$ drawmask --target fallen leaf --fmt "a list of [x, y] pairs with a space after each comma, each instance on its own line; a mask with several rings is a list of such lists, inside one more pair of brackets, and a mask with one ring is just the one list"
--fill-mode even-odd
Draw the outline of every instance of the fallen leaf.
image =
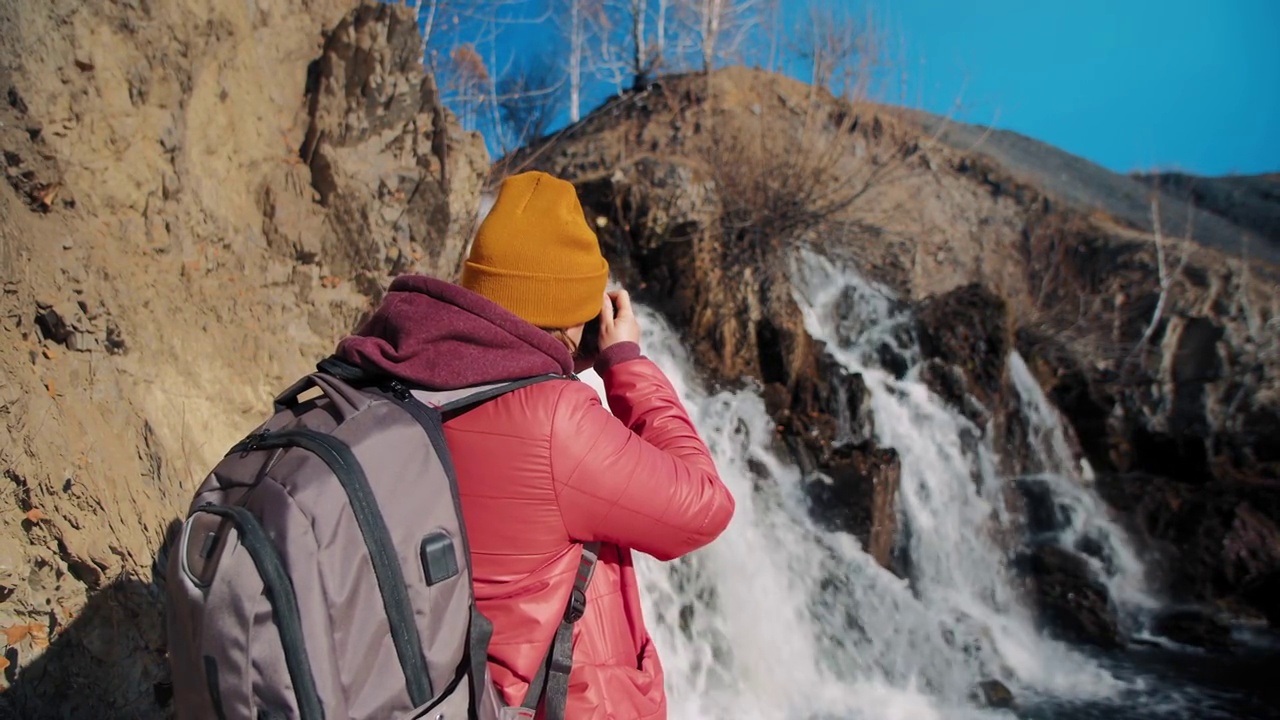
[[90, 72], [96, 68], [92, 63], [78, 59], [74, 59], [73, 62], [78, 69], [83, 72]]
[[48, 647], [49, 643], [48, 629], [45, 625], [38, 623], [33, 623], [28, 626], [30, 638], [33, 646], [38, 649], [42, 649]]
[[44, 518], [43, 512], [37, 508], [33, 508], [26, 513], [26, 517], [30, 522], [34, 523], [38, 522]]
[[56, 359], [57, 355], [56, 351], [48, 347], [42, 349], [42, 353], [46, 359]]
[[325, 276], [321, 278], [320, 283], [324, 288], [337, 288], [341, 282], [340, 278], [333, 276]]
[[12, 646], [17, 644], [27, 637], [30, 633], [30, 625], [14, 625], [4, 629], [5, 640], [7, 645]]
[[6, 657], [0, 656], [0, 673], [6, 669], [10, 666], [10, 661]]
[[56, 398], [57, 394], [56, 393], [54, 381], [50, 380], [45, 383], [46, 388], [48, 393], [50, 397]]

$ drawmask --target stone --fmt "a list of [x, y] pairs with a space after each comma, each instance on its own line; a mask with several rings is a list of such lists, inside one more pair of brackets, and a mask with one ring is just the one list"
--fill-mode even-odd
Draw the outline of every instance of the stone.
[[811, 501], [810, 511], [818, 522], [833, 529], [848, 532], [858, 537], [867, 553], [883, 567], [901, 575], [903, 570], [896, 566], [894, 555], [898, 541], [897, 497], [901, 475], [901, 466], [896, 451], [890, 449], [866, 450], [843, 448], [834, 452], [832, 459], [816, 468], [806, 487]]
[[1179, 608], [1160, 613], [1153, 621], [1151, 629], [1153, 633], [1178, 643], [1212, 651], [1228, 651], [1234, 646], [1230, 627], [1207, 612], [1197, 609]]
[[1057, 545], [1041, 544], [1021, 555], [1016, 564], [1028, 579], [1037, 618], [1050, 634], [1070, 642], [1084, 643], [1107, 649], [1118, 649], [1124, 644], [1109, 594], [1105, 586], [1091, 575], [1086, 561], [1078, 555]]
[[936, 358], [955, 365], [967, 380], [969, 389], [983, 405], [995, 406], [1004, 388], [1005, 358], [1013, 347], [1013, 330], [1008, 308], [1004, 300], [985, 287], [977, 284], [970, 284], [941, 295], [925, 299], [917, 310], [919, 342], [924, 358]]
[[1001, 709], [1015, 709], [1017, 705], [1013, 693], [1004, 682], [996, 679], [987, 679], [978, 683], [971, 695], [971, 699], [980, 706]]

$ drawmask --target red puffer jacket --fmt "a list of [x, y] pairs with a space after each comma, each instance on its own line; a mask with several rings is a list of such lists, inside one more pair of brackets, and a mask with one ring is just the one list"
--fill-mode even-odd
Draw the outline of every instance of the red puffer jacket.
[[[612, 414], [588, 385], [572, 380], [544, 382], [505, 395], [446, 423], [446, 434], [455, 463], [473, 560], [474, 585], [479, 608], [494, 624], [489, 663], [494, 679], [510, 704], [520, 703], [549, 646], [570, 594], [583, 542], [604, 542], [588, 594], [586, 613], [574, 628], [574, 657], [566, 716], [574, 720], [666, 718], [663, 670], [643, 619], [632, 549], [668, 561], [712, 542], [726, 527], [736, 506], [668, 379], [633, 343], [610, 347], [597, 364]], [[487, 300], [458, 286], [419, 276], [403, 276], [395, 280], [381, 306], [360, 331], [339, 345], [339, 354], [358, 364], [375, 367], [428, 387], [444, 389], [520, 378], [542, 373], [572, 374], [572, 358], [557, 340]]]

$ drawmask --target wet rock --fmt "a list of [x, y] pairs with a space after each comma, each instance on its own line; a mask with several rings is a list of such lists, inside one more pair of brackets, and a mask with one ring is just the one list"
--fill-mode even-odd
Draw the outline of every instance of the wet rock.
[[1022, 477], [1015, 480], [1014, 485], [1023, 501], [1023, 512], [1022, 519], [1028, 532], [1033, 536], [1053, 533], [1061, 529], [1064, 524], [1052, 491], [1043, 480], [1033, 477]]
[[1048, 632], [1067, 641], [1088, 644], [1108, 649], [1120, 648], [1123, 644], [1117, 620], [1106, 587], [1092, 576], [1083, 558], [1057, 545], [1043, 544], [1033, 548], [1018, 559], [1018, 565], [1028, 578], [1034, 607], [1039, 621], [1045, 626]]
[[1017, 705], [1013, 694], [1006, 684], [999, 680], [994, 679], [982, 680], [975, 688], [970, 698], [977, 704], [986, 707], [1001, 709], [1015, 709]]
[[1233, 645], [1230, 627], [1206, 612], [1196, 609], [1176, 609], [1161, 613], [1152, 623], [1152, 632], [1175, 642], [1208, 650], [1221, 651], [1229, 650]]
[[935, 358], [955, 366], [968, 382], [969, 389], [983, 405], [994, 407], [1001, 396], [1004, 384], [1006, 358], [1013, 347], [1013, 331], [1006, 302], [983, 285], [971, 284], [921, 302], [917, 311], [920, 348], [925, 358]]
[[894, 552], [898, 543], [897, 495], [901, 476], [901, 466], [896, 452], [890, 449], [866, 451], [851, 448], [836, 451], [830, 461], [819, 467], [807, 486], [811, 502], [811, 513], [817, 521], [830, 528], [851, 533], [858, 537], [866, 551], [883, 567], [902, 575], [902, 569], [896, 566]]
[[1170, 595], [1196, 602], [1239, 602], [1267, 617], [1274, 627], [1280, 620], [1280, 525], [1280, 496], [1266, 484], [1207, 485], [1203, 483], [1185, 483], [1139, 473], [1099, 475], [1095, 484], [1103, 498], [1128, 519], [1139, 540], [1152, 551], [1162, 584]]
[[985, 426], [990, 418], [990, 412], [969, 390], [969, 385], [964, 372], [960, 367], [937, 358], [930, 358], [920, 365], [920, 378], [931, 390], [951, 406], [980, 428]]
[[1226, 535], [1223, 547], [1224, 573], [1229, 582], [1243, 586], [1252, 584], [1267, 576], [1280, 572], [1280, 529], [1275, 522], [1246, 501], [1236, 506], [1230, 529]]

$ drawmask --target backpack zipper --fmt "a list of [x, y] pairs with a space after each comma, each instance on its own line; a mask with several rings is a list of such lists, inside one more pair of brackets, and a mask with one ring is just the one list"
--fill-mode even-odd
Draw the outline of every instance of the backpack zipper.
[[[323, 704], [317, 690], [305, 644], [295, 590], [276, 549], [255, 516], [243, 507], [228, 506], [205, 503], [195, 510], [223, 517], [236, 526], [240, 534], [240, 543], [248, 553], [264, 584], [264, 591], [275, 615], [287, 669], [295, 691], [302, 720], [324, 720]], [[221, 702], [215, 699], [219, 716], [221, 716]]]
[[329, 467], [345, 490], [358, 526], [364, 539], [381, 595], [393, 642], [401, 665], [410, 699], [415, 706], [423, 705], [432, 699], [432, 688], [405, 581], [388, 529], [366, 477], [358, 461], [348, 446], [335, 438], [310, 430], [296, 429], [280, 431], [244, 441], [232, 449], [247, 451], [251, 442], [256, 450], [277, 449], [292, 446], [299, 447], [316, 455]]

